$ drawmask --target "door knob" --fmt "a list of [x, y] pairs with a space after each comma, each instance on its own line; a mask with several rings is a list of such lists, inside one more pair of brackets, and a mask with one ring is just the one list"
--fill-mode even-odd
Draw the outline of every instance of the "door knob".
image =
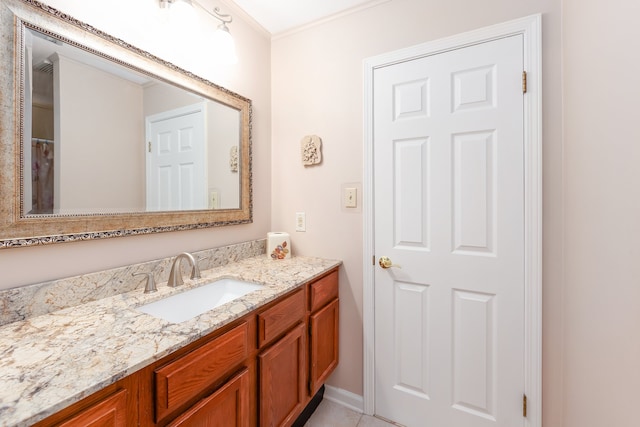
[[401, 268], [399, 265], [393, 263], [390, 258], [386, 257], [387, 256], [382, 256], [379, 260], [379, 264], [383, 269], [387, 269], [392, 267]]

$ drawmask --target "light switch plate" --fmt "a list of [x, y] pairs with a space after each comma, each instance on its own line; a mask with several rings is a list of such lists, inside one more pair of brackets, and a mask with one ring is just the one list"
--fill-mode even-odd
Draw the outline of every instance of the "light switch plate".
[[335, 202], [339, 204], [339, 207], [342, 213], [349, 214], [358, 214], [362, 213], [363, 203], [364, 205], [365, 194], [363, 191], [362, 184], [358, 182], [345, 182], [340, 185], [339, 192], [335, 192]]
[[219, 207], [219, 203], [218, 192], [210, 189], [209, 194], [209, 201], [208, 206], [209, 204], [209, 209], [218, 209]]
[[356, 208], [357, 206], [357, 189], [353, 187], [348, 187], [344, 188], [344, 207], [349, 208]]

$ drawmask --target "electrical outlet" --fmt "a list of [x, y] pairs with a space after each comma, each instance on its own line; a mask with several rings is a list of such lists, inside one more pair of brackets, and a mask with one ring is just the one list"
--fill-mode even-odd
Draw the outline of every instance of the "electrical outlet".
[[306, 216], [304, 212], [297, 212], [296, 215], [296, 224], [295, 231], [298, 232], [305, 232], [306, 230]]

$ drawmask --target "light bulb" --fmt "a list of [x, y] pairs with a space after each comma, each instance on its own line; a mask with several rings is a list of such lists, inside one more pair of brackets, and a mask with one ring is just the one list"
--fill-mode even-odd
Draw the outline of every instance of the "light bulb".
[[224, 64], [235, 64], [238, 60], [234, 40], [225, 24], [221, 24], [213, 35], [213, 44], [215, 51], [216, 62]]
[[171, 13], [178, 17], [182, 20], [188, 20], [192, 19], [195, 15], [195, 11], [191, 0], [174, 0], [171, 4]]

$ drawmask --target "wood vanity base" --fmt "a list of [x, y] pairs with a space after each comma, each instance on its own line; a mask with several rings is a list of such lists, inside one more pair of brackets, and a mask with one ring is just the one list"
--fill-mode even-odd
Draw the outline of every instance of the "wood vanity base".
[[35, 427], [52, 426], [76, 427], [99, 426], [183, 427], [192, 426], [236, 427], [263, 427], [288, 426], [304, 424], [322, 398], [323, 384], [338, 364], [338, 326], [339, 322], [338, 273], [337, 267], [311, 282], [284, 295], [276, 300], [127, 377], [80, 401], [36, 424]]

